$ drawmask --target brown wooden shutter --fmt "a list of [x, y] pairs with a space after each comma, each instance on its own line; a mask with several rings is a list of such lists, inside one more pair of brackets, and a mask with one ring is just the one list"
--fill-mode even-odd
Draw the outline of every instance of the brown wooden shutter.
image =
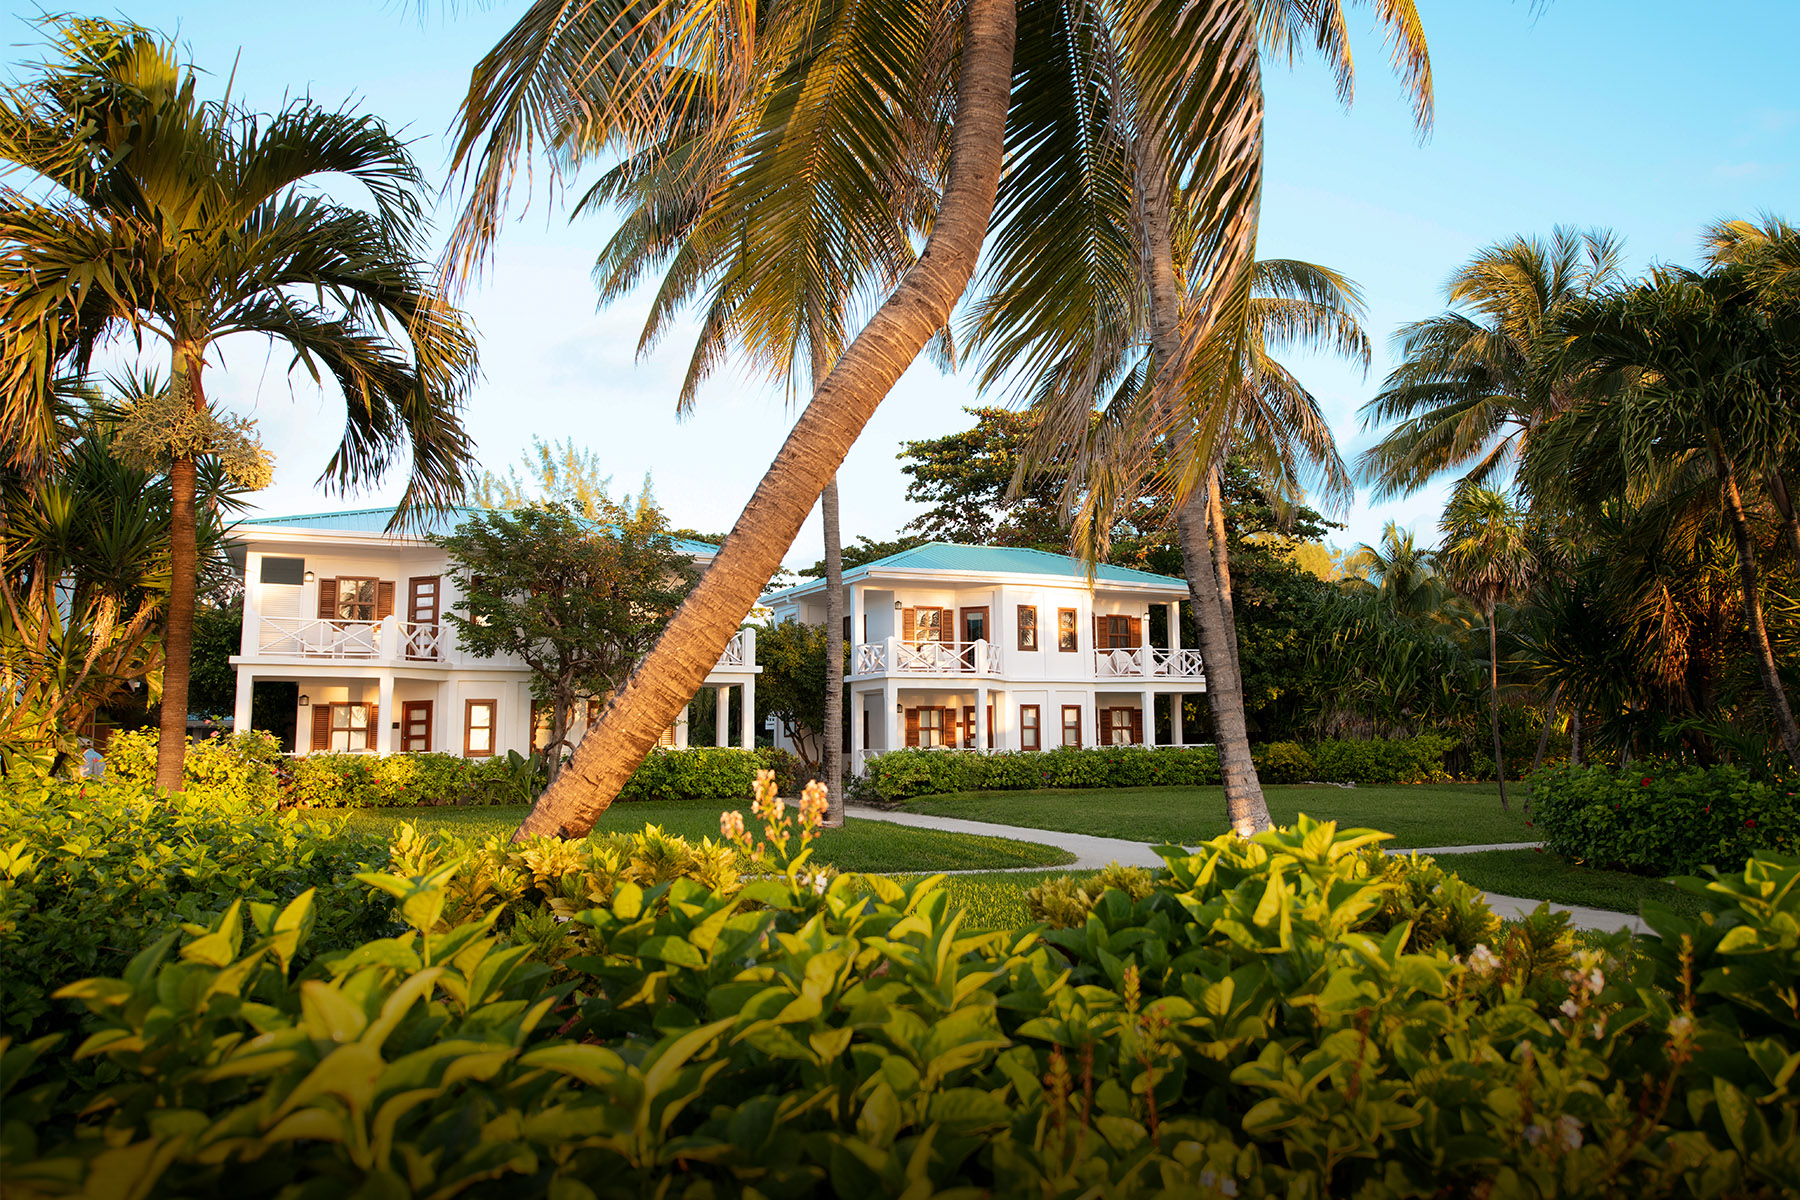
[[375, 614], [375, 620], [381, 620], [393, 614], [396, 594], [396, 585], [394, 581], [386, 580], [378, 581]]
[[368, 723], [365, 733], [365, 749], [374, 750], [377, 746], [377, 735], [379, 712], [378, 705], [368, 705]]
[[318, 584], [318, 610], [317, 614], [320, 619], [335, 619], [337, 615], [337, 594], [338, 590], [337, 579], [319, 579]]
[[1106, 617], [1096, 614], [1093, 619], [1094, 631], [1094, 643], [1093, 648], [1097, 651], [1108, 647], [1108, 639], [1106, 633]]
[[994, 746], [994, 735], [995, 731], [994, 710], [994, 705], [990, 702], [987, 706], [986, 718], [987, 722], [987, 731], [986, 746], [991, 750]]
[[1112, 742], [1112, 711], [1107, 707], [1098, 709], [1099, 737], [1097, 744], [1102, 747], [1110, 746]]
[[1129, 630], [1130, 644], [1132, 648], [1141, 648], [1143, 644], [1142, 618], [1133, 615], [1129, 620]]
[[916, 748], [919, 744], [919, 718], [917, 708], [906, 709], [905, 720], [905, 745], [909, 748]]
[[902, 640], [908, 642], [915, 640], [916, 632], [916, 610], [910, 606], [903, 610], [902, 617]]
[[330, 704], [320, 704], [313, 707], [312, 722], [311, 749], [316, 752], [329, 749], [332, 712]]
[[1134, 744], [1144, 744], [1143, 732], [1144, 728], [1144, 714], [1141, 708], [1132, 709], [1132, 740]]

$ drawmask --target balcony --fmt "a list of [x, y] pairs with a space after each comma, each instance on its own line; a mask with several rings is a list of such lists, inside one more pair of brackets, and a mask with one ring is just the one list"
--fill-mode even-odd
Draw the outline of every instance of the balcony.
[[[453, 641], [451, 628], [443, 622], [403, 622], [391, 616], [380, 621], [363, 621], [266, 617], [260, 618], [260, 657], [350, 661], [395, 661], [411, 663], [445, 663], [451, 656]], [[731, 638], [715, 669], [723, 671], [756, 671], [754, 630], [741, 630]]]
[[1000, 647], [984, 640], [969, 642], [909, 642], [891, 638], [879, 643], [856, 644], [852, 674], [858, 676], [894, 674], [941, 676], [968, 674], [997, 675], [1002, 673], [1003, 665]]
[[1094, 650], [1095, 676], [1100, 679], [1190, 679], [1203, 683], [1204, 673], [1200, 651], [1196, 649], [1174, 649], [1150, 647], [1135, 647]]

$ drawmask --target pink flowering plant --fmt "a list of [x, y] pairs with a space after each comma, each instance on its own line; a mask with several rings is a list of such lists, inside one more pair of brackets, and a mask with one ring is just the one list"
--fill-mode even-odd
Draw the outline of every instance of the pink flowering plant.
[[837, 872], [829, 866], [812, 864], [813, 845], [819, 837], [828, 808], [828, 794], [824, 783], [814, 780], [803, 788], [796, 815], [789, 814], [787, 802], [777, 794], [776, 774], [771, 770], [759, 770], [756, 775], [751, 806], [752, 815], [763, 823], [763, 839], [757, 839], [748, 828], [741, 812], [734, 809], [720, 812], [720, 836], [739, 848], [746, 862], [746, 873], [778, 876], [786, 879], [796, 893], [824, 894]]

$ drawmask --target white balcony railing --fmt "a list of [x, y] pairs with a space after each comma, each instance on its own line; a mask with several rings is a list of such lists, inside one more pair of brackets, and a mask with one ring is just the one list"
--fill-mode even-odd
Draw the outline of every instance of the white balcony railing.
[[1000, 647], [984, 640], [969, 642], [904, 641], [889, 638], [886, 642], [858, 644], [855, 648], [852, 674], [860, 676], [894, 673], [906, 674], [949, 675], [974, 673], [992, 675], [1001, 673], [1003, 665]]
[[1136, 679], [1175, 678], [1202, 680], [1205, 676], [1199, 649], [1174, 649], [1147, 647], [1103, 649], [1094, 651], [1096, 676], [1102, 678], [1132, 678]]
[[754, 666], [754, 630], [740, 630], [729, 641], [717, 664], [718, 670], [745, 669]]
[[420, 622], [403, 622], [398, 625], [403, 657], [413, 661], [439, 661], [444, 657], [447, 646], [447, 629], [443, 624]]
[[263, 617], [261, 621], [261, 649], [264, 654], [329, 659], [373, 658], [379, 655], [381, 622]]

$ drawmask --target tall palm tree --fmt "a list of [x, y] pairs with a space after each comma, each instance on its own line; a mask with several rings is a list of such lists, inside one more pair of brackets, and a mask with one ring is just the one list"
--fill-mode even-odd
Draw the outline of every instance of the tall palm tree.
[[[411, 476], [396, 517], [459, 495], [469, 447], [455, 412], [476, 363], [471, 334], [422, 266], [421, 177], [404, 143], [373, 118], [297, 101], [273, 116], [257, 116], [228, 100], [199, 100], [194, 69], [177, 61], [171, 44], [134, 25], [58, 17], [47, 22], [54, 58], [39, 73], [0, 96], [0, 159], [43, 191], [0, 191], [0, 360], [8, 386], [0, 431], [16, 465], [40, 461], [48, 452], [44, 414], [57, 369], [84, 371], [95, 349], [121, 337], [161, 340], [171, 359], [169, 391], [135, 413], [138, 447], [166, 467], [171, 481], [171, 563], [157, 785], [181, 787], [197, 566], [195, 495], [199, 459], [218, 452], [251, 483], [267, 462], [209, 407], [203, 376], [222, 339], [248, 332], [287, 344], [315, 380], [328, 371], [345, 397], [348, 415], [343, 441], [320, 478], [343, 489], [376, 479], [403, 447], [411, 446]], [[326, 173], [359, 183], [368, 207], [336, 202], [313, 185]]]
[[1451, 311], [1403, 326], [1395, 336], [1403, 360], [1361, 412], [1365, 429], [1397, 422], [1359, 461], [1359, 469], [1378, 498], [1412, 493], [1438, 474], [1460, 470], [1466, 482], [1485, 485], [1502, 481], [1516, 465], [1534, 432], [1568, 408], [1574, 398], [1574, 378], [1543, 369], [1543, 335], [1563, 306], [1619, 282], [1620, 243], [1607, 230], [1581, 231], [1559, 226], [1547, 241], [1522, 235], [1486, 248], [1455, 272], [1445, 289]]
[[1433, 614], [1441, 600], [1441, 580], [1433, 566], [1434, 552], [1417, 544], [1415, 533], [1390, 520], [1385, 525], [1378, 545], [1359, 544], [1345, 562], [1345, 570], [1359, 572], [1374, 585], [1380, 598], [1397, 617], [1420, 618]]
[[1465, 482], [1456, 489], [1443, 512], [1444, 543], [1436, 558], [1450, 587], [1477, 606], [1486, 621], [1489, 637], [1489, 701], [1493, 746], [1502, 810], [1510, 811], [1506, 790], [1505, 767], [1499, 728], [1497, 607], [1525, 589], [1537, 565], [1526, 532], [1524, 514], [1499, 490]]
[[[588, 829], [723, 648], [880, 400], [947, 319], [976, 269], [1010, 146], [1007, 124], [1019, 31], [1052, 19], [1052, 4], [1018, 6], [1011, 0], [967, 0], [956, 6], [888, 0], [868, 7], [869, 23], [860, 39], [904, 85], [872, 90], [884, 100], [859, 116], [850, 153], [856, 169], [879, 181], [904, 173], [915, 142], [889, 133], [927, 113], [946, 120], [947, 138], [925, 147], [944, 162], [927, 240], [916, 262], [886, 291], [811, 400], [708, 572], [627, 687], [618, 694], [570, 767], [581, 788], [541, 803], [520, 831], [578, 833]], [[449, 253], [464, 275], [472, 274], [488, 249], [517, 158], [539, 142], [568, 149], [570, 155], [654, 140], [670, 107], [705, 106], [706, 145], [728, 145], [741, 127], [772, 128], [765, 102], [801, 63], [835, 4], [768, 9], [703, 5], [687, 0], [648, 0], [625, 21], [600, 4], [537, 5], [477, 68], [461, 120], [458, 160], [469, 172], [472, 200]], [[1171, 0], [1147, 0], [1131, 9], [1149, 53], [1142, 63], [1146, 120], [1164, 130], [1174, 156], [1217, 182], [1205, 199], [1214, 258], [1247, 261], [1254, 179], [1241, 168], [1258, 154], [1256, 129], [1239, 121], [1253, 80], [1242, 51], [1252, 37], [1246, 10], [1232, 3], [1198, 10]], [[808, 86], [842, 86], [870, 65], [843, 58], [804, 67]], [[580, 139], [568, 138], [564, 116], [580, 108]], [[760, 215], [775, 228], [796, 214], [772, 209]]]
[[1800, 733], [1776, 664], [1763, 612], [1762, 570], [1744, 489], [1768, 480], [1789, 449], [1800, 444], [1800, 422], [1787, 391], [1794, 349], [1788, 325], [1745, 285], [1741, 271], [1725, 266], [1705, 273], [1660, 268], [1639, 284], [1569, 306], [1559, 319], [1557, 356], [1574, 368], [1591, 372], [1592, 397], [1557, 427], [1526, 472], [1544, 487], [1584, 488], [1595, 495], [1624, 495], [1698, 474], [1707, 477], [1736, 553], [1745, 629], [1773, 721], [1789, 760], [1800, 768]]

